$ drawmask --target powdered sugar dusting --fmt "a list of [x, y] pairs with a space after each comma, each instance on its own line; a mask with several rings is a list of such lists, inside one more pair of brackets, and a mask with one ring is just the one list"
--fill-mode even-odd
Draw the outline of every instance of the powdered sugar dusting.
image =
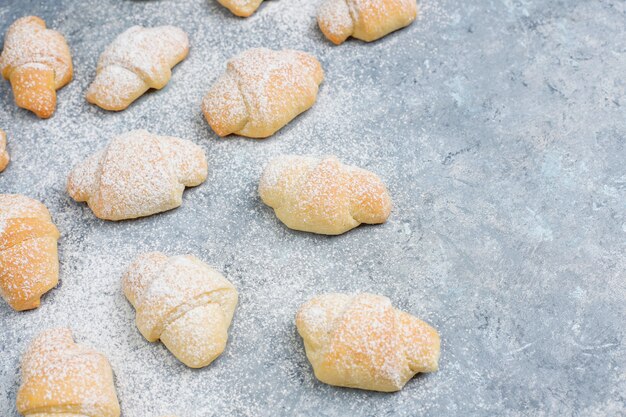
[[98, 62], [96, 78], [87, 91], [87, 99], [92, 102], [106, 109], [115, 110], [121, 110], [126, 107], [149, 88], [162, 89], [171, 78], [171, 68], [187, 56], [189, 48], [189, 42], [187, 34], [181, 29], [171, 26], [164, 26], [152, 28], [133, 26], [118, 36], [103, 52]]
[[373, 41], [411, 23], [415, 19], [417, 11], [416, 0], [324, 0], [319, 9], [317, 17], [320, 28], [329, 39], [336, 44], [344, 42], [349, 36], [368, 41]]
[[218, 0], [222, 5], [230, 10], [233, 14], [244, 17], [250, 16], [259, 7], [263, 0]]
[[85, 201], [98, 217], [110, 220], [119, 220], [146, 216], [181, 206], [184, 186], [197, 186], [206, 179], [208, 169], [204, 152], [194, 144], [183, 139], [153, 135], [144, 130], [137, 130], [114, 138], [106, 149], [87, 159], [83, 164], [79, 164], [70, 174], [68, 181], [68, 192], [76, 201]]
[[[298, 313], [296, 320], [299, 333], [305, 340], [308, 356], [318, 376], [326, 383], [357, 388], [390, 391], [399, 390], [418, 371], [436, 371], [436, 361], [439, 356], [439, 338], [427, 325], [423, 330], [431, 330], [429, 335], [414, 325], [408, 333], [404, 328], [409, 324], [402, 320], [399, 312], [393, 308], [388, 298], [370, 294], [345, 295], [341, 294], [326, 294], [317, 297], [305, 304]], [[413, 346], [417, 340], [418, 348]], [[412, 317], [410, 321], [418, 321]], [[435, 361], [433, 369], [433, 356]]]
[[318, 88], [323, 78], [323, 71], [317, 59], [304, 52], [292, 50], [275, 51], [265, 48], [255, 48], [244, 52], [228, 61], [227, 72], [206, 95], [203, 101], [203, 110], [208, 121], [215, 131], [222, 136], [232, 133], [253, 137], [267, 137], [274, 133], [298, 115], [313, 105], [317, 96]]
[[94, 350], [74, 343], [70, 329], [50, 329], [39, 334], [31, 343], [22, 360], [22, 382], [17, 399], [17, 409], [22, 414], [31, 415], [67, 413], [73, 415], [80, 415], [104, 417], [118, 417], [120, 413], [119, 406], [115, 392], [110, 365], [105, 357]]
[[139, 256], [128, 269], [123, 279], [124, 292], [137, 311], [137, 325], [142, 334], [150, 341], [161, 339], [176, 356], [189, 366], [200, 367], [208, 365], [224, 348], [227, 338], [227, 334], [237, 301], [237, 293], [233, 285], [215, 270], [210, 268], [193, 256], [177, 256], [169, 258], [160, 253], [147, 253]]
[[[347, 410], [363, 415], [420, 409], [436, 413], [450, 395], [450, 370], [418, 378], [392, 397], [329, 387], [316, 381], [294, 325], [294, 315], [302, 303], [323, 291], [368, 291], [389, 296], [397, 306], [441, 327], [452, 312], [433, 292], [444, 297], [448, 286], [458, 282], [432, 228], [421, 196], [427, 187], [425, 161], [437, 159], [437, 152], [429, 147], [439, 139], [418, 132], [438, 124], [421, 105], [439, 103], [436, 88], [424, 88], [431, 76], [422, 62], [429, 59], [434, 71], [441, 32], [449, 27], [449, 14], [458, 9], [429, 1], [421, 22], [372, 44], [349, 41], [338, 49], [324, 39], [315, 23], [317, 0], [267, 0], [251, 18], [238, 19], [214, 0], [84, 1], [61, 0], [53, 2], [31, 2], [28, 7], [65, 35], [71, 46], [76, 70], [74, 81], [60, 91], [56, 116], [43, 122], [15, 106], [8, 82], [0, 90], [0, 127], [8, 133], [12, 163], [0, 177], [0, 191], [25, 194], [46, 204], [63, 236], [59, 242], [60, 286], [43, 297], [40, 309], [18, 314], [0, 302], [0, 374], [0, 407], [9, 417], [18, 417], [15, 407], [20, 355], [40, 330], [59, 326], [72, 328], [77, 341], [103, 353], [111, 362], [124, 417], [156, 417], [171, 413], [177, 417], [297, 415], [344, 415]], [[188, 369], [161, 343], [148, 343], [135, 326], [135, 311], [122, 292], [120, 278], [137, 255], [154, 250], [170, 255], [191, 253], [226, 276], [241, 295], [224, 353], [204, 369]], [[97, 219], [85, 204], [75, 203], [66, 192], [68, 173], [88, 156], [105, 149], [112, 138], [135, 129], [187, 139], [204, 149], [210, 168], [206, 182], [186, 191], [180, 208], [131, 221], [107, 222]], [[257, 189], [263, 168], [274, 157], [283, 154], [337, 155], [341, 161], [373, 171], [384, 180], [394, 200], [394, 211], [385, 225], [362, 226], [336, 238], [293, 231], [284, 226], [259, 198]], [[260, 142], [237, 137], [217, 138], [200, 111], [202, 98], [224, 71], [227, 60], [247, 50], [259, 47], [300, 50], [315, 55], [327, 74], [314, 106], [266, 140]], [[148, 27], [173, 24], [188, 32], [191, 46], [188, 58], [177, 65], [167, 86], [158, 92], [147, 92], [121, 113], [106, 112], [86, 102], [84, 94], [95, 75], [98, 58], [113, 39], [133, 25]], [[13, 19], [16, 1], [10, 6], [0, 5], [5, 28]], [[419, 154], [417, 166], [397, 156]], [[389, 78], [392, 67], [402, 78]], [[416, 72], [423, 71], [416, 85], [412, 84]], [[400, 87], [392, 81], [406, 79]], [[452, 374], [465, 374], [464, 367]]]
[[5, 169], [8, 164], [10, 160], [10, 158], [9, 154], [7, 150], [7, 145], [6, 134], [4, 131], [0, 130], [0, 172], [1, 172]]
[[39, 305], [39, 297], [57, 284], [58, 280], [58, 268], [57, 241], [59, 237], [58, 231], [52, 222], [47, 209], [41, 203], [20, 195], [0, 194], [0, 294], [15, 310], [23, 310], [35, 308]]
[[61, 33], [45, 27], [45, 23], [39, 18], [32, 16], [28, 16], [18, 20], [12, 24], [7, 33], [0, 61], [0, 70], [5, 78], [9, 79], [14, 70], [24, 65], [37, 63], [53, 69], [56, 87], [59, 88], [68, 81], [72, 71], [71, 59], [67, 43]]
[[259, 192], [264, 202], [274, 208], [277, 216], [290, 227], [299, 230], [325, 234], [338, 234], [343, 233], [363, 223], [380, 223], [385, 222], [391, 209], [391, 200], [386, 188], [375, 174], [355, 167], [345, 166], [334, 157], [320, 159], [307, 156], [282, 155], [269, 162], [261, 178], [259, 185]]

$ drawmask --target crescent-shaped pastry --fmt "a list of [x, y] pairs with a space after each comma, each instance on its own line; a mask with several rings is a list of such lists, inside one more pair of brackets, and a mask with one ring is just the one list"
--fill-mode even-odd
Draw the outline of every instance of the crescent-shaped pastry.
[[57, 248], [57, 242], [60, 236], [56, 227], [53, 223], [48, 209], [40, 202], [21, 195], [5, 194], [0, 194], [0, 294], [12, 308], [18, 311], [33, 309], [40, 306], [40, 297], [58, 284], [59, 266]]
[[220, 4], [228, 9], [235, 15], [241, 17], [248, 17], [254, 13], [259, 7], [264, 0], [217, 0]]
[[325, 76], [318, 60], [310, 54], [293, 50], [276, 51], [263, 48], [249, 50], [229, 60], [226, 71], [216, 82], [204, 98], [202, 108], [206, 119], [213, 130], [220, 136], [235, 134], [255, 138], [264, 138], [270, 136], [288, 123], [298, 115], [311, 107], [316, 100], [319, 86]]
[[72, 62], [69, 47], [63, 35], [56, 31], [46, 28], [46, 24], [41, 18], [33, 16], [26, 16], [15, 21], [8, 29], [4, 43], [4, 48], [0, 57], [0, 70], [5, 79], [10, 80], [16, 103], [20, 107], [31, 111], [41, 118], [48, 118], [52, 116], [56, 108], [56, 91], [70, 82], [73, 75]]
[[207, 163], [205, 154], [202, 148], [187, 140], [172, 137], [155, 135], [143, 130], [135, 130], [114, 138], [105, 149], [91, 156], [72, 170], [68, 178], [67, 191], [72, 198], [79, 202], [85, 201], [97, 217], [107, 220], [122, 220], [146, 216], [176, 208], [182, 204], [182, 195], [185, 188], [200, 185], [207, 178]]
[[188, 255], [168, 257], [160, 252], [141, 254], [129, 267], [123, 278], [124, 293], [136, 310], [136, 324], [143, 336], [152, 343], [160, 339], [171, 352], [188, 367], [199, 368], [207, 366], [221, 354], [225, 348], [228, 337], [228, 330], [233, 317], [238, 298], [236, 288], [217, 271], [211, 268], [194, 256]]
[[105, 50], [100, 57], [97, 68], [97, 74], [95, 79], [88, 89], [86, 96], [87, 101], [107, 110], [118, 111], [126, 109], [130, 104], [151, 88], [161, 89], [168, 83], [171, 77], [171, 69], [188, 55], [189, 47], [188, 35], [182, 30], [173, 26], [163, 26], [151, 28], [146, 28], [139, 26], [133, 26], [118, 36]]
[[6, 138], [6, 134], [4, 131], [0, 130], [0, 172], [1, 172], [5, 169], [8, 164], [10, 160], [10, 157], [6, 149], [7, 143]]
[[417, 0], [324, 0], [318, 10], [317, 20], [320, 28], [324, 35], [335, 44], [341, 44], [350, 36], [368, 42], [376, 40], [392, 32], [409, 25], [414, 21], [417, 15]]
[[17, 395], [17, 411], [27, 417], [120, 417], [120, 408], [114, 386], [112, 370], [106, 357], [95, 350], [75, 343], [69, 329], [62, 328], [46, 330], [33, 340], [22, 358], [21, 366], [22, 382]]
[[391, 210], [391, 199], [385, 186], [376, 174], [353, 166], [343, 164], [335, 157], [320, 158], [307, 156], [283, 155], [270, 161], [264, 170], [259, 185], [259, 193], [263, 202], [274, 209], [276, 216], [290, 229], [330, 235], [339, 235], [364, 223], [373, 224], [386, 222]]
[[440, 339], [437, 331], [426, 323], [409, 314], [394, 308], [387, 297], [364, 293], [355, 295], [339, 294], [327, 294], [316, 297], [302, 306], [296, 316], [296, 324], [298, 332], [302, 336], [307, 356], [313, 368], [315, 375], [320, 381], [332, 385], [387, 392], [398, 391], [417, 373], [437, 371], [440, 352]]

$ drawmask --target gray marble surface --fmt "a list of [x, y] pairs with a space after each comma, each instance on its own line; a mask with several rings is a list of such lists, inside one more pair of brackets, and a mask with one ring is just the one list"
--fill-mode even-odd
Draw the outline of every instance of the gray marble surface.
[[[20, 355], [34, 335], [48, 326], [71, 326], [77, 340], [106, 353], [112, 364], [124, 417], [156, 417], [175, 412], [181, 417], [231, 416], [626, 416], [626, 285], [626, 2], [617, 0], [422, 0], [422, 17], [411, 26], [371, 45], [352, 40], [337, 48], [325, 40], [314, 25], [315, 0], [268, 0], [251, 19], [237, 19], [212, 0], [121, 1], [117, 0], [0, 1], [0, 34], [19, 16], [36, 13], [67, 36], [74, 58], [75, 80], [59, 92], [57, 114], [45, 122], [14, 106], [8, 81], [0, 83], [0, 127], [8, 132], [12, 163], [0, 177], [0, 192], [22, 193], [45, 202], [60, 230], [61, 282], [34, 312], [16, 313], [0, 302], [0, 416], [15, 417]], [[317, 293], [329, 291], [367, 291], [388, 295], [395, 305], [428, 321], [439, 330], [443, 342], [439, 373], [417, 376], [398, 394], [380, 394], [327, 386], [315, 381], [293, 321], [298, 306]], [[186, 369], [162, 345], [145, 342], [134, 325], [134, 312], [120, 290], [120, 274], [137, 253], [149, 250], [194, 254], [223, 272], [239, 289], [240, 299], [226, 353], [202, 371]], [[73, 202], [64, 192], [66, 176], [73, 165], [101, 147], [114, 135], [135, 128], [188, 138], [206, 149], [211, 170], [207, 182], [186, 192], [182, 208], [139, 220], [116, 223], [99, 221], [84, 205]], [[256, 185], [264, 162], [279, 153], [336, 154], [345, 161], [376, 171], [389, 185], [395, 205], [386, 225], [361, 227], [337, 238], [288, 231], [257, 198]], [[200, 100], [231, 55], [256, 46], [305, 49], [319, 57], [327, 74], [316, 105], [270, 139], [217, 138], [202, 118]], [[175, 24], [189, 32], [192, 50], [164, 90], [146, 94], [123, 113], [107, 113], [83, 100], [100, 52], [115, 36], [131, 25]]]

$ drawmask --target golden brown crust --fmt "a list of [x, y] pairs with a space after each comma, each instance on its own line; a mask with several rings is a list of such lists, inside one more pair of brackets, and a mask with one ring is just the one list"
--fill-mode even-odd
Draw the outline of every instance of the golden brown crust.
[[327, 38], [337, 45], [342, 43], [350, 36], [369, 42], [376, 40], [394, 31], [409, 25], [414, 21], [417, 15], [417, 0], [324, 0], [318, 10], [317, 19], [320, 29]]
[[47, 28], [43, 20], [35, 16], [26, 16], [15, 21], [9, 28], [6, 35], [4, 47], [0, 61], [0, 69], [4, 78], [10, 80], [17, 105], [33, 112], [40, 118], [50, 118], [54, 112], [56, 107], [56, 91], [71, 81], [73, 74], [72, 62], [69, 47], [64, 37], [58, 32]]
[[374, 224], [386, 222], [391, 210], [391, 199], [385, 186], [376, 174], [359, 168], [343, 164], [335, 157], [321, 158], [291, 155], [284, 155], [274, 159], [266, 166], [259, 184], [259, 193], [263, 202], [273, 208], [278, 218], [291, 229], [323, 234], [334, 235], [343, 233], [363, 223]]
[[0, 172], [2, 172], [6, 167], [9, 163], [10, 159], [10, 157], [6, 149], [7, 146], [6, 135], [4, 131], [0, 130]]
[[208, 365], [222, 353], [228, 340], [228, 329], [232, 320], [238, 297], [235, 287], [219, 273], [191, 255], [168, 257], [158, 252], [142, 254], [130, 265], [123, 278], [123, 289], [126, 296], [137, 311], [136, 321], [137, 327], [147, 340], [153, 342], [160, 339], [173, 354], [182, 362], [191, 368], [200, 368]]
[[113, 374], [109, 363], [105, 356], [92, 349], [76, 344], [69, 329], [51, 329], [43, 332], [34, 339], [22, 358], [22, 382], [17, 397], [17, 410], [25, 416], [54, 416], [59, 415], [101, 417], [120, 417], [120, 409], [113, 383]]
[[426, 323], [408, 314], [395, 309], [388, 298], [376, 295], [363, 293], [355, 295], [339, 294], [327, 294], [316, 297], [303, 305], [296, 315], [296, 326], [304, 341], [307, 356], [313, 367], [316, 376], [320, 381], [333, 385], [388, 392], [399, 391], [417, 372], [435, 372], [438, 368], [440, 342], [438, 332]]
[[264, 138], [272, 135], [301, 113], [307, 110], [315, 103], [319, 87], [324, 77], [321, 65], [317, 59], [311, 55], [300, 51], [290, 50], [276, 51], [264, 48], [249, 49], [228, 61], [226, 71], [215, 83], [203, 99], [202, 107], [205, 118], [213, 130], [220, 136], [235, 134], [255, 138]]
[[0, 294], [12, 308], [19, 311], [37, 308], [40, 304], [41, 296], [58, 284], [58, 267], [57, 241], [59, 237], [59, 232], [53, 223], [47, 208], [41, 203], [21, 195], [0, 194]]
[[235, 15], [241, 17], [248, 17], [254, 13], [259, 7], [264, 0], [217, 0], [220, 4], [228, 9]]

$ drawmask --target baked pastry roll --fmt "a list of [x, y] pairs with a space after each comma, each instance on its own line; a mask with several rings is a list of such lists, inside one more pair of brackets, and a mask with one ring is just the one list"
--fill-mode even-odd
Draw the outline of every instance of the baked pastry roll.
[[234, 14], [241, 17], [247, 17], [251, 15], [258, 9], [261, 4], [263, 0], [217, 0], [220, 4], [228, 9]]
[[57, 285], [59, 269], [57, 242], [60, 236], [56, 227], [53, 223], [48, 209], [40, 202], [21, 195], [5, 194], [0, 194], [0, 295], [13, 309], [20, 311], [37, 308], [40, 304], [40, 299], [42, 295]]
[[6, 134], [4, 131], [0, 130], [0, 172], [1, 172], [5, 169], [8, 164], [10, 160], [10, 157], [6, 149], [7, 143], [6, 138]]
[[118, 36], [103, 52], [98, 62], [96, 78], [90, 86], [86, 94], [87, 101], [107, 110], [118, 111], [126, 109], [130, 104], [151, 88], [161, 89], [168, 83], [171, 77], [171, 69], [188, 55], [189, 47], [188, 35], [182, 30], [173, 26], [163, 26], [151, 28], [146, 28], [139, 26], [133, 26]]
[[369, 42], [376, 40], [394, 31], [409, 25], [414, 21], [417, 15], [417, 0], [324, 0], [318, 10], [317, 19], [319, 27], [325, 36], [335, 44], [342, 44], [349, 36]]
[[22, 358], [21, 366], [22, 382], [17, 395], [17, 411], [27, 417], [120, 417], [120, 408], [114, 387], [112, 370], [106, 357], [95, 350], [75, 343], [69, 329], [62, 328], [46, 330], [33, 340]]
[[143, 130], [135, 130], [114, 138], [105, 149], [93, 155], [75, 167], [69, 175], [67, 189], [70, 196], [79, 203], [85, 201], [97, 217], [107, 220], [121, 220], [146, 216], [176, 208], [182, 204], [182, 195], [185, 188], [199, 185], [206, 179], [208, 170], [205, 153], [201, 148], [190, 141], [173, 137], [155, 135]]
[[226, 72], [218, 79], [204, 98], [202, 106], [205, 117], [212, 129], [221, 137], [232, 133], [253, 138], [264, 138], [270, 136], [288, 123], [298, 115], [311, 107], [316, 100], [319, 86], [325, 76], [318, 60], [310, 54], [294, 50], [275, 51], [263, 48], [259, 48], [246, 51], [228, 61]]
[[314, 298], [302, 306], [296, 316], [297, 330], [303, 339], [307, 357], [312, 365], [316, 377], [322, 382], [332, 385], [386, 392], [399, 391], [416, 373], [437, 371], [440, 352], [440, 339], [437, 331], [426, 323], [405, 312], [395, 309], [387, 297], [367, 293], [352, 295], [334, 293], [322, 295]]
[[217, 271], [211, 268], [194, 256], [188, 255], [168, 257], [158, 251], [139, 255], [128, 269], [123, 278], [123, 292], [136, 310], [136, 324], [142, 335], [151, 343], [160, 339], [169, 350], [182, 362], [189, 367], [198, 368], [207, 366], [221, 354], [225, 348], [228, 337], [228, 329], [231, 323], [238, 298], [236, 288]]
[[46, 28], [46, 24], [41, 18], [33, 16], [27, 16], [19, 19], [10, 26], [5, 37], [4, 48], [0, 57], [0, 70], [4, 78], [10, 81], [13, 91], [16, 103], [20, 107], [31, 111], [41, 118], [48, 118], [52, 116], [56, 107], [56, 91], [71, 81], [73, 74], [72, 62], [69, 47], [63, 35], [56, 31]]
[[362, 223], [374, 224], [386, 222], [391, 210], [391, 199], [385, 186], [376, 174], [353, 166], [343, 164], [335, 157], [318, 158], [309, 156], [283, 155], [270, 161], [263, 171], [259, 186], [259, 193], [263, 202], [274, 209], [276, 216], [290, 229], [329, 235], [341, 234], [358, 226]]

